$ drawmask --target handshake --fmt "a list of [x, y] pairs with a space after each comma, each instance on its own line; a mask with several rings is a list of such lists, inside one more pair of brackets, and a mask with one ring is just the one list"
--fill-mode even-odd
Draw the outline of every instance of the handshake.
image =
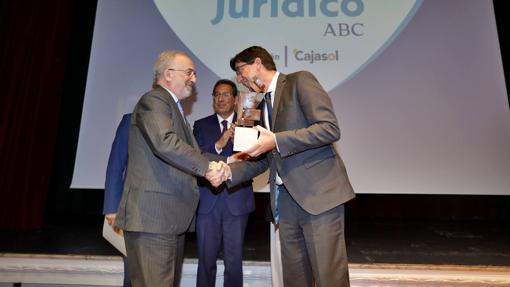
[[212, 160], [209, 164], [208, 170], [205, 175], [205, 177], [214, 187], [218, 187], [220, 185], [229, 178], [231, 177], [231, 170], [229, 166], [229, 165], [222, 161], [217, 162], [213, 161]]

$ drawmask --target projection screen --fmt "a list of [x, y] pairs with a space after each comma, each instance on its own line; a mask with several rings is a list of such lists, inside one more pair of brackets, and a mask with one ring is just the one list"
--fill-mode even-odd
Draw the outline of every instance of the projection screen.
[[[279, 70], [284, 73], [302, 70], [312, 71], [330, 95], [339, 121], [342, 135], [337, 147], [345, 162], [356, 193], [419, 194], [486, 194], [501, 195], [510, 193], [510, 114], [492, 1], [468, 0], [433, 1], [407, 0], [249, 0], [179, 1], [99, 0], [97, 10], [72, 188], [103, 188], [108, 155], [116, 127], [124, 113], [130, 112], [141, 95], [150, 89], [152, 82], [152, 66], [159, 52], [167, 49], [184, 51], [192, 57], [198, 74], [198, 94], [184, 102], [189, 122], [212, 114], [211, 86], [220, 78], [235, 78], [228, 65], [230, 58], [243, 49], [252, 45], [261, 45], [271, 52]], [[260, 191], [268, 190], [262, 176], [255, 187]]]

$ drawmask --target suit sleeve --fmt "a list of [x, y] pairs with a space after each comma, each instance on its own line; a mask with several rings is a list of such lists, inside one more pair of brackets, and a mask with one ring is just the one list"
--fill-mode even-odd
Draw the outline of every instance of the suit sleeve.
[[300, 72], [296, 80], [296, 95], [300, 109], [309, 125], [305, 127], [291, 130], [286, 130], [275, 134], [279, 152], [282, 157], [285, 157], [302, 152], [309, 149], [315, 148], [333, 143], [339, 140], [340, 136], [340, 131], [334, 111], [332, 103], [327, 93], [322, 87], [315, 77], [310, 72]]
[[227, 181], [227, 186], [230, 188], [234, 187], [255, 177], [259, 175], [265, 171], [269, 166], [267, 156], [263, 155], [256, 160], [244, 161], [237, 162], [230, 164], [232, 175], [232, 180]]
[[203, 122], [197, 121], [194, 124], [193, 133], [197, 142], [200, 147], [201, 151], [210, 153], [215, 154], [217, 154], [215, 147], [215, 145], [216, 141], [211, 140], [207, 138], [208, 131], [206, 130], [206, 126]]
[[196, 149], [185, 141], [176, 133], [177, 129], [188, 128], [183, 126], [182, 119], [177, 107], [174, 109], [160, 97], [156, 95], [143, 96], [139, 102], [136, 117], [136, 124], [154, 154], [162, 160], [175, 167], [194, 175], [200, 176], [204, 176], [208, 169], [209, 160], [202, 155], [200, 151]]
[[122, 120], [117, 128], [114, 140], [112, 144], [107, 167], [105, 185], [103, 214], [116, 213], [122, 195], [128, 159], [128, 135], [130, 118], [130, 114], [128, 114], [123, 116]]

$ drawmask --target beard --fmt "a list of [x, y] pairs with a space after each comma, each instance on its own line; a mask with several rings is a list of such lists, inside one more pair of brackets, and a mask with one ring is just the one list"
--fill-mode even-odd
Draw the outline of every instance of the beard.
[[194, 82], [189, 80], [185, 82], [185, 87], [183, 95], [183, 99], [188, 97], [196, 93], [196, 87]]

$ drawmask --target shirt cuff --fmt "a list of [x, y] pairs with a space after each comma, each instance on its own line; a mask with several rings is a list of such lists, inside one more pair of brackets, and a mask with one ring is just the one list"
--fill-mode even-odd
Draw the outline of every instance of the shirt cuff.
[[274, 133], [271, 134], [273, 135], [276, 146], [277, 151], [280, 152], [279, 149], [278, 143], [276, 138], [276, 134]]

